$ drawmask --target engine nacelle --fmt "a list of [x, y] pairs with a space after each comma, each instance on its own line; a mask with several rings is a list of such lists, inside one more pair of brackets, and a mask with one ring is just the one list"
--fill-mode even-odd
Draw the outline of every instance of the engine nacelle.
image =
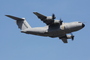
[[73, 36], [71, 35], [66, 35], [67, 40], [68, 39], [72, 39]]
[[49, 23], [50, 20], [50, 24], [58, 24], [62, 25], [62, 21], [63, 22], [60, 18], [60, 20], [53, 20], [56, 18], [53, 14], [53, 16], [49, 16], [43, 19], [46, 21], [47, 19]]
[[51, 16], [49, 16], [45, 19], [48, 20], [53, 20], [53, 17]]
[[65, 35], [67, 36], [60, 37], [60, 39], [64, 38], [68, 39], [72, 39], [73, 41], [74, 37], [73, 35]]

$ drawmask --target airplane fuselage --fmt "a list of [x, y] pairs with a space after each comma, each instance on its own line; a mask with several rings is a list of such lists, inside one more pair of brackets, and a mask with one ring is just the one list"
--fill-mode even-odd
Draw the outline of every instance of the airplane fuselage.
[[[63, 41], [64, 43], [68, 43], [67, 39], [71, 39], [74, 40], [74, 35], [72, 33], [73, 32], [77, 31], [81, 29], [85, 26], [83, 23], [79, 22], [63, 23], [64, 22], [60, 19], [61, 20], [55, 20], [56, 16], [55, 18], [55, 14], [52, 14], [52, 16], [46, 16], [41, 14], [37, 12], [33, 12], [38, 18], [46, 24], [46, 26], [44, 27], [40, 27], [32, 28], [28, 23], [25, 18], [21, 18], [9, 15], [6, 15], [6, 16], [11, 18], [15, 20], [16, 20], [16, 24], [17, 24], [19, 29], [20, 29], [22, 33], [31, 34], [41, 36], [53, 37], [51, 38], [57, 37]], [[71, 33], [70, 35], [66, 35], [69, 33]]]
[[33, 28], [29, 28], [23, 31], [20, 31], [24, 33], [36, 35], [43, 36], [56, 37], [60, 37], [65, 35], [66, 34], [77, 31], [83, 28], [84, 26], [84, 24], [80, 22], [72, 22], [70, 23], [62, 23], [62, 25], [57, 25], [57, 24], [51, 27], [50, 26], [40, 27]]

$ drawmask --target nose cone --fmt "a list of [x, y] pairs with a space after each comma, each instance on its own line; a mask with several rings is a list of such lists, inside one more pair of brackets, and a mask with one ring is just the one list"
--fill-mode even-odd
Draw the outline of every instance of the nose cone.
[[85, 27], [85, 24], [82, 23], [82, 28]]

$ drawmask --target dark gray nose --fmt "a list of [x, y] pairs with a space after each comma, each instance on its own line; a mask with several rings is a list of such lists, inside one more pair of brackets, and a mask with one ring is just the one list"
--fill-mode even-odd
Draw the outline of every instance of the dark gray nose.
[[85, 27], [85, 24], [82, 23], [82, 27]]

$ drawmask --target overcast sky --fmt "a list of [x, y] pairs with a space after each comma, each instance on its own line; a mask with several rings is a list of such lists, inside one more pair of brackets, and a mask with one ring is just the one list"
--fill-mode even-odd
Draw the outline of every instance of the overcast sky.
[[[0, 0], [0, 60], [90, 60], [90, 27], [90, 0]], [[75, 40], [73, 41], [69, 39], [68, 42], [69, 42], [68, 44], [64, 44], [62, 41], [57, 38], [44, 37], [38, 36], [27, 34], [21, 33], [16, 24], [14, 20], [7, 17], [4, 15], [11, 15], [16, 16], [21, 18], [25, 18], [32, 27], [42, 27], [46, 25], [36, 17], [33, 13], [34, 12], [38, 12], [47, 16], [50, 16], [54, 13], [56, 15], [56, 19], [58, 19], [63, 18], [61, 19], [65, 22], [70, 22], [77, 21], [84, 22], [86, 26], [82, 30], [73, 33], [75, 36]]]

